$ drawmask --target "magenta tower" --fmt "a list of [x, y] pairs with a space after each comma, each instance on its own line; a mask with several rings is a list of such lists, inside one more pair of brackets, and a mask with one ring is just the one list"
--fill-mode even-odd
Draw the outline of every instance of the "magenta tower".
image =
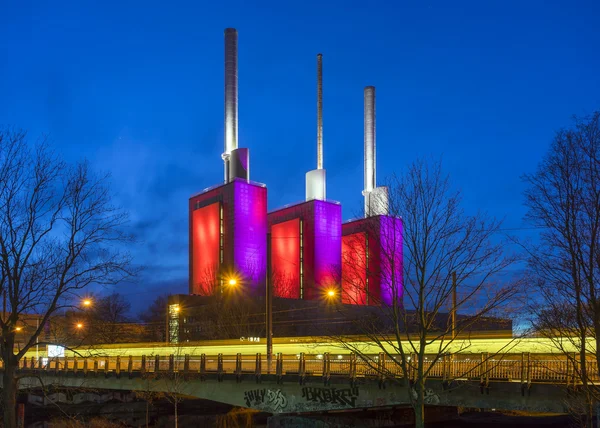
[[364, 89], [364, 184], [365, 218], [342, 224], [342, 301], [349, 304], [368, 305], [402, 305], [403, 285], [402, 253], [403, 249], [403, 227], [401, 218], [389, 216], [388, 188], [384, 187], [376, 187], [375, 95], [375, 87], [369, 86]]
[[341, 207], [339, 203], [326, 200], [325, 170], [323, 166], [322, 87], [322, 54], [317, 54], [317, 169], [310, 171], [306, 174], [306, 202], [296, 204], [268, 213], [268, 219], [271, 241], [271, 257], [269, 261], [273, 285], [274, 295], [280, 297], [313, 300], [326, 298], [331, 299], [339, 299], [341, 294], [339, 288], [341, 273]]
[[245, 148], [238, 148], [238, 102], [237, 33], [236, 29], [228, 28], [225, 32], [225, 134], [223, 159], [224, 163], [224, 184], [210, 188], [190, 198], [189, 203], [189, 293], [199, 295], [211, 295], [222, 289], [223, 286], [233, 280], [253, 295], [264, 294], [266, 269], [267, 203], [267, 190], [265, 185], [251, 182], [249, 178], [250, 165], [249, 160], [249, 150]]

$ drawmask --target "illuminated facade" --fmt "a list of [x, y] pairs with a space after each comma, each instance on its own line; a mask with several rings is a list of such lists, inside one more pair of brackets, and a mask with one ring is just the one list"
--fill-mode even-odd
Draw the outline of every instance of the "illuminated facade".
[[[268, 220], [271, 239], [271, 252], [270, 267], [273, 278], [274, 296], [310, 300], [322, 299], [327, 291], [339, 289], [341, 261], [341, 205], [332, 201], [311, 200], [274, 211], [268, 214]], [[336, 292], [338, 298], [340, 293]]]
[[402, 252], [402, 221], [398, 218], [380, 215], [348, 222], [342, 225], [342, 277], [341, 281], [342, 289], [342, 302], [347, 304], [368, 305], [402, 305], [403, 285]]
[[[326, 201], [326, 175], [323, 166], [322, 69], [322, 54], [317, 55], [317, 169], [306, 173], [306, 201], [267, 213], [267, 190], [265, 185], [251, 182], [249, 149], [238, 146], [238, 107], [237, 30], [230, 28], [225, 30], [225, 138], [222, 159], [224, 163], [224, 184], [206, 190], [189, 198], [189, 294], [200, 296], [222, 295], [226, 286], [235, 286], [250, 298], [265, 295], [268, 265], [275, 298], [310, 300], [332, 299], [360, 305], [392, 304], [402, 297], [402, 225], [400, 220], [387, 215], [387, 189], [375, 185], [375, 91], [373, 87], [365, 88], [365, 212], [367, 218], [342, 225], [340, 203]], [[267, 239], [270, 239], [270, 258], [267, 252]], [[175, 327], [169, 325], [169, 330], [174, 335]]]
[[189, 224], [190, 259], [189, 294], [207, 296], [215, 294], [227, 281], [234, 278], [253, 294], [264, 294], [264, 284], [267, 264], [266, 249], [267, 223], [267, 186], [235, 178], [232, 182], [203, 192], [189, 199]]

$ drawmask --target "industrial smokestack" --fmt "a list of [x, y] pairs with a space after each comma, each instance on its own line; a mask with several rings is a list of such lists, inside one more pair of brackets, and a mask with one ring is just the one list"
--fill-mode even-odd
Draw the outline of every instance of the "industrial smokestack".
[[224, 152], [222, 156], [225, 164], [225, 182], [231, 181], [230, 165], [231, 151], [238, 148], [238, 83], [237, 50], [238, 38], [236, 29], [228, 27], [225, 31], [225, 131]]
[[376, 154], [375, 115], [375, 86], [367, 86], [364, 90], [364, 188], [365, 192], [371, 192], [376, 186]]
[[323, 169], [323, 130], [322, 107], [322, 54], [318, 54], [317, 57], [317, 169]]
[[326, 200], [326, 171], [323, 167], [323, 143], [322, 120], [322, 54], [318, 54], [317, 57], [317, 169], [306, 172], [306, 200]]
[[365, 207], [365, 217], [380, 215], [388, 215], [389, 209], [389, 203], [388, 190], [386, 186], [377, 187], [376, 182], [376, 120], [375, 103], [376, 99], [374, 86], [367, 86], [364, 90], [364, 191], [363, 191]]

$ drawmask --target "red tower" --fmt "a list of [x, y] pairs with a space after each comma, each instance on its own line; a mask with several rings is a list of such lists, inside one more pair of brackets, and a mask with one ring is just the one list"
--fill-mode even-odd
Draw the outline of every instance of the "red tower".
[[311, 300], [321, 299], [327, 291], [337, 290], [335, 294], [339, 299], [339, 285], [341, 262], [341, 207], [339, 203], [317, 200], [311, 200], [268, 213], [268, 220], [271, 237], [271, 268], [275, 296]]
[[232, 182], [203, 192], [189, 199], [190, 236], [190, 273], [189, 294], [211, 295], [228, 280], [234, 278], [254, 294], [264, 294], [264, 285], [266, 270], [267, 198], [267, 186], [236, 178]]
[[349, 222], [342, 225], [342, 303], [362, 305], [402, 304], [403, 286], [402, 253], [402, 223], [401, 219], [389, 216], [379, 215]]

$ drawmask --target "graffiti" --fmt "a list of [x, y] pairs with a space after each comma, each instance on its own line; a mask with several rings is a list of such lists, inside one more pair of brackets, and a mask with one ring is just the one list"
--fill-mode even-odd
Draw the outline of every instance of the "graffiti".
[[[430, 388], [427, 388], [424, 392], [424, 403], [433, 405], [438, 404], [440, 403], [440, 399], [438, 395]], [[417, 399], [417, 393], [415, 389], [412, 389], [412, 394], [414, 399]]]
[[377, 398], [375, 401], [375, 406], [383, 406], [387, 405], [387, 399], [385, 398]]
[[267, 399], [270, 406], [276, 411], [283, 409], [287, 406], [287, 399], [285, 395], [279, 389], [275, 391], [271, 390], [267, 390]]
[[266, 389], [254, 389], [256, 390], [245, 391], [244, 396], [245, 401], [247, 406], [251, 406], [253, 404], [256, 406], [264, 403], [264, 401], [266, 393]]
[[308, 401], [322, 403], [340, 404], [348, 406], [354, 406], [359, 393], [358, 388], [356, 387], [341, 389], [332, 388], [310, 387], [304, 387], [302, 390], [302, 397]]
[[244, 392], [244, 398], [247, 406], [250, 407], [252, 406], [260, 408], [268, 408], [277, 411], [284, 409], [287, 405], [287, 399], [285, 395], [281, 390], [259, 389], [249, 390]]
[[429, 388], [425, 390], [424, 399], [425, 404], [439, 404], [440, 402], [439, 396], [430, 388]]

